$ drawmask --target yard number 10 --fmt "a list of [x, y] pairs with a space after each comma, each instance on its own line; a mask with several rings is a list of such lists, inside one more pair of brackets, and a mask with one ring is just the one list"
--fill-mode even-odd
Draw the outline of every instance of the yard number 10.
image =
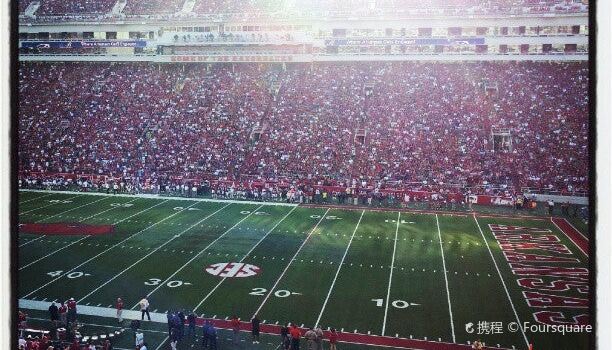
[[[409, 303], [403, 300], [395, 300], [391, 302], [392, 306], [399, 309], [404, 309], [409, 307], [410, 306], [417, 306], [420, 304], [410, 303]], [[370, 300], [375, 302], [377, 307], [383, 307], [384, 305], [384, 299], [372, 299]]]

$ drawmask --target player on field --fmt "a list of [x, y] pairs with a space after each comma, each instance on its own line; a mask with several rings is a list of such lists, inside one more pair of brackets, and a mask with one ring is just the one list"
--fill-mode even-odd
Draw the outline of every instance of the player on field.
[[59, 310], [54, 301], [52, 303], [48, 310], [49, 310], [49, 314], [51, 322], [57, 327], [59, 320]]
[[291, 350], [299, 350], [300, 348], [300, 344], [301, 332], [298, 327], [294, 324], [292, 324], [289, 331], [291, 339]]
[[64, 326], [67, 325], [67, 307], [64, 302], [61, 302], [59, 307], [58, 310], [60, 318], [60, 321]]
[[329, 337], [330, 350], [336, 350], [336, 346], [338, 335], [335, 329], [336, 328], [332, 328], [330, 332]]
[[183, 311], [179, 311], [177, 314], [177, 322], [176, 326], [178, 330], [179, 340], [182, 340], [183, 337], [185, 332], [184, 333], [185, 325], [185, 315]]
[[259, 344], [260, 326], [260, 321], [257, 315], [255, 315], [251, 321], [252, 329], [252, 343], [255, 344]]
[[324, 334], [320, 326], [321, 325], [317, 325], [314, 331], [315, 331], [316, 337], [315, 341], [316, 343], [316, 349], [319, 350], [323, 350], [322, 341], [324, 337]]
[[67, 319], [68, 323], [72, 323], [76, 322], [77, 316], [77, 303], [74, 298], [70, 298], [66, 303], [67, 309], [68, 307], [67, 314]]
[[316, 339], [317, 337], [315, 332], [312, 327], [304, 334], [305, 339], [306, 337], [308, 348], [308, 350], [316, 350]]
[[288, 326], [289, 328], [290, 325], [285, 326], [283, 325], [280, 330], [281, 340], [281, 346], [283, 350], [288, 350], [290, 346], [289, 330]]
[[147, 296], [142, 296], [144, 297], [140, 300], [139, 304], [141, 312], [141, 320], [144, 320], [145, 313], [146, 314], [149, 321], [151, 320], [149, 312], [149, 306], [150, 306], [149, 302], [146, 297]]
[[196, 320], [197, 318], [194, 312], [192, 310], [187, 317], [188, 322], [189, 326], [188, 331], [189, 336], [194, 337], [195, 337]]
[[233, 344], [236, 345], [237, 345], [239, 341], [240, 321], [236, 315], [234, 315], [231, 320], [231, 324], [233, 333]]
[[206, 320], [203, 329], [203, 339], [202, 346], [203, 350], [207, 350], [210, 347], [211, 350], [216, 350], [217, 336], [216, 330], [214, 326], [210, 320]]

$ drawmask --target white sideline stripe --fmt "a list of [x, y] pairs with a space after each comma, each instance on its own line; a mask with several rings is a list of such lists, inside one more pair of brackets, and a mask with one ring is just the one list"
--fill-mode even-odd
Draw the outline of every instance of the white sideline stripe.
[[263, 202], [242, 200], [222, 199], [200, 198], [165, 196], [150, 194], [109, 194], [94, 192], [82, 192], [68, 191], [46, 190], [23, 189], [19, 191], [30, 192], [48, 192], [60, 194], [76, 194], [96, 196], [115, 197], [134, 197], [152, 199], [163, 199], [168, 200], [189, 201], [208, 202], [219, 203], [225, 203], [246, 204], [270, 206], [298, 206], [298, 203], [269, 202]]
[[[223, 234], [217, 238], [195, 256], [177, 270], [170, 276], [151, 291], [147, 295], [147, 297], [151, 296], [155, 292], [163, 285], [164, 285], [179, 272], [201, 254], [206, 250], [214, 243], [222, 237], [237, 225], [234, 225]], [[205, 220], [211, 217], [227, 207], [233, 203], [229, 203], [224, 206], [213, 213], [207, 216], [204, 220]], [[246, 219], [253, 213], [257, 211], [261, 206], [250, 213], [238, 222], [239, 223]], [[133, 309], [140, 304], [136, 303], [131, 309]]]
[[34, 198], [28, 199], [30, 200], [20, 201], [17, 203], [22, 204], [23, 204], [37, 200], [47, 197], [52, 195], [54, 193], [50, 193], [40, 196], [38, 196]]
[[[77, 243], [83, 240], [91, 237], [91, 235], [87, 235], [83, 237], [48, 254], [19, 268], [19, 271], [28, 267], [44, 259]], [[86, 218], [80, 220], [77, 222], [81, 222], [92, 218], [102, 214], [109, 211], [118, 208], [116, 207], [111, 207], [111, 208], [97, 213]], [[134, 202], [137, 199], [133, 199], [133, 200], [126, 202], [127, 203], [125, 204]], [[116, 226], [116, 223], [112, 224]]]
[[[137, 235], [156, 225], [161, 222], [169, 218], [168, 216], [167, 218], [162, 220], [139, 231], [127, 237], [123, 240], [108, 248], [100, 253], [80, 264], [66, 272], [54, 279], [46, 283], [22, 297], [25, 298], [54, 282], [58, 280], [64, 276], [72, 272], [78, 268], [84, 265], [102, 255], [115, 247], [120, 245], [124, 242]], [[145, 209], [131, 216], [117, 222], [117, 224], [129, 218], [140, 214], [151, 209], [167, 202], [168, 201], [163, 201], [155, 205]], [[169, 217], [179, 213], [179, 211]]]
[[332, 208], [328, 208], [304, 240], [285, 268], [280, 275], [262, 302], [254, 313], [252, 317], [255, 317], [261, 310], [275, 289], [276, 288], [287, 271], [292, 264], [296, 257], [314, 232], [330, 210]]
[[589, 257], [589, 256], [568, 234], [556, 224], [552, 218], [551, 216], [550, 220], [564, 236], [568, 238], [568, 240], [586, 256]]
[[450, 298], [449, 284], [448, 283], [447, 272], [445, 261], [445, 257], [442, 242], [441, 233], [438, 216], [436, 213], [436, 221], [439, 238], [439, 242], [441, 251], [444, 273], [445, 283], [447, 296], [448, 306], [451, 324], [451, 328], [453, 343], [456, 342], [454, 326], [454, 322], [451, 303]]
[[[73, 210], [78, 209], [85, 206], [104, 200], [104, 198], [91, 202], [69, 209], [45, 218], [42, 220], [47, 220], [57, 216], [62, 215]], [[45, 235], [41, 235], [41, 236], [37, 238], [24, 243], [18, 246], [22, 247], [45, 237]], [[57, 203], [52, 203], [52, 204], [38, 208], [36, 209], [41, 209], [48, 206], [52, 205]], [[41, 220], [36, 221], [40, 223]], [[76, 196], [74, 197], [70, 197], [72, 198], [76, 198]], [[27, 212], [25, 212], [21, 214], [25, 214]]]
[[[186, 232], [199, 225], [207, 219], [213, 215], [210, 215], [202, 219], [191, 225], [187, 228], [175, 235], [159, 246], [148, 253], [126, 268], [121, 271], [104, 283], [100, 285], [83, 297], [78, 300], [78, 303], [80, 303], [103, 287], [117, 278], [133, 267], [141, 262], [156, 252], [160, 249], [173, 241], [179, 237]], [[154, 226], [162, 222], [179, 213], [180, 213], [199, 203], [196, 202], [172, 215], [152, 225]], [[224, 208], [220, 208], [219, 211]]]
[[[50, 206], [58, 204], [59, 203], [49, 203], [49, 204], [39, 207], [35, 208], [22, 212], [18, 214], [19, 216], [38, 210], [46, 208]], [[78, 194], [72, 197], [70, 197], [67, 199], [65, 200], [71, 200], [81, 195], [81, 193], [78, 193]], [[52, 216], [50, 217], [53, 217], [61, 214], [64, 212], [56, 214]], [[73, 210], [78, 208], [73, 208], [67, 211]]]
[[[79, 322], [79, 325], [84, 325], [103, 328], [107, 328], [119, 330], [122, 329], [126, 329], [126, 327], [115, 326], [109, 325], [105, 325], [93, 323]], [[147, 333], [154, 333], [167, 334], [167, 331], [162, 331], [150, 329], [144, 329], [140, 328], [140, 331]], [[27, 319], [29, 320], [33, 320], [50, 322], [49, 318], [44, 318], [32, 317], [28, 316]], [[78, 306], [79, 313], [81, 313], [80, 311], [83, 306]], [[113, 347], [113, 349], [122, 349], [124, 348]], [[43, 310], [41, 309], [33, 309], [36, 310]], [[31, 300], [24, 300], [29, 302]], [[115, 312], [115, 319], [116, 317], [116, 310]], [[90, 315], [93, 316], [99, 316], [97, 315]], [[132, 349], [125, 349], [128, 350], [134, 350]], [[29, 308], [32, 309], [34, 308]]]
[[589, 241], [589, 239], [579, 230], [568, 220], [565, 218], [562, 219], [568, 224], [586, 240]]
[[[506, 285], [504, 279], [502, 278], [500, 270], [490, 248], [490, 247], [475, 215], [473, 215], [475, 221], [488, 250], [490, 255], [501, 281], [505, 291], [507, 297], [509, 301], [513, 311], [516, 319], [519, 325], [522, 325], [517, 312]], [[521, 332], [523, 336], [526, 345], [529, 347], [529, 342], [524, 331], [522, 326], [520, 326]]]
[[384, 336], [385, 334], [387, 317], [388, 313], [390, 294], [393, 275], [395, 257], [397, 245], [399, 226], [400, 222], [401, 212], [398, 212], [397, 222], [396, 226], [395, 235], [394, 245], [393, 250], [391, 266], [387, 291], [386, 303], [385, 308], [383, 322], [381, 335]]
[[[78, 305], [77, 310], [78, 314], [93, 316], [107, 317], [116, 319], [117, 316], [115, 308], [100, 307], [94, 306]], [[52, 301], [42, 301], [23, 299], [19, 299], [19, 308], [22, 308], [36, 310], [47, 311]], [[123, 309], [122, 316], [125, 319], [141, 319], [141, 311], [127, 310]], [[167, 323], [167, 315], [163, 313], [158, 313], [150, 312], [151, 320], [152, 322], [163, 323]]]
[[[262, 241], [282, 223], [297, 207], [293, 207], [290, 211], [267, 232], [248, 252], [243, 256], [239, 262], [242, 263], [256, 248]], [[228, 277], [224, 277], [193, 309], [194, 312], [214, 293], [227, 278]], [[200, 254], [204, 252], [202, 251]]]
[[339, 274], [351, 245], [354, 238], [356, 232], [359, 226], [365, 212], [365, 209], [363, 209], [358, 222], [352, 234], [349, 242], [346, 248], [343, 256], [340, 262], [332, 283], [330, 287], [327, 295], [320, 312], [316, 321], [314, 324], [315, 326], [319, 324], [334, 287]]

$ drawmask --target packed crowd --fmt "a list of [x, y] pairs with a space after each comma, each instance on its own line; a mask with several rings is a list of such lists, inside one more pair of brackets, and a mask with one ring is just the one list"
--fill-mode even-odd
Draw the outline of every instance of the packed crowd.
[[[339, 1], [333, 0], [315, 0], [305, 3], [301, 3], [297, 7], [293, 2], [286, 0], [196, 0], [193, 12], [197, 14], [231, 14], [255, 16], [278, 13], [309, 14], [357, 13], [362, 14], [408, 13], [421, 11], [444, 14], [538, 13], [556, 12], [587, 12], [588, 6], [579, 1], [569, 0], [522, 0], [518, 1], [498, 0], [483, 1], [469, 0], [455, 0], [451, 1], [433, 0], [422, 1], [418, 0], [360, 0]], [[103, 0], [99, 1], [87, 0], [41, 0], [41, 8], [37, 13], [38, 15], [99, 14], [110, 12], [117, 0]], [[169, 1], [155, 0], [151, 1], [143, 0], [127, 0], [127, 5], [123, 12], [127, 15], [141, 15], [174, 14], [181, 9], [186, 0], [173, 0]], [[27, 5], [32, 0], [19, 0], [20, 13], [24, 12]]]
[[102, 14], [110, 12], [113, 6], [116, 2], [116, 0], [79, 0], [75, 1], [57, 0], [40, 0], [41, 5], [36, 13], [39, 15], [52, 15], [75, 14], [85, 13], [92, 14]]
[[[293, 65], [282, 71], [277, 65], [159, 65], [141, 64], [31, 63], [20, 66], [19, 146], [20, 171], [24, 180], [36, 173], [62, 173], [111, 176], [126, 179], [133, 187], [179, 185], [207, 180], [250, 180], [347, 186], [363, 183], [376, 188], [408, 183], [426, 187], [453, 184], [473, 186], [496, 184], [516, 189], [530, 187], [572, 192], [588, 190], [588, 71], [586, 63], [451, 63], [388, 63]], [[506, 130], [513, 144], [494, 151], [492, 131]], [[487, 92], [484, 85], [496, 87]]]
[[127, 0], [126, 6], [122, 13], [127, 15], [138, 14], [173, 14], [181, 10], [185, 0]]

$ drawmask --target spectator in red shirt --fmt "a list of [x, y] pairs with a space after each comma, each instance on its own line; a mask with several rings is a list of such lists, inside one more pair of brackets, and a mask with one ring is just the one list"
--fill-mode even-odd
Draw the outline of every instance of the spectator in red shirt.
[[76, 321], [77, 317], [77, 304], [74, 298], [70, 298], [67, 302], [66, 304], [68, 309], [67, 314], [67, 318], [69, 323], [72, 323]]
[[122, 316], [122, 312], [124, 304], [121, 298], [117, 298], [116, 307], [117, 312], [116, 313], [118, 321], [118, 323], [122, 323], [123, 319]]
[[330, 350], [336, 350], [336, 345], [338, 337], [338, 335], [335, 329], [336, 328], [332, 328], [328, 337], [330, 345]]
[[236, 345], [239, 343], [239, 336], [240, 328], [241, 324], [239, 318], [235, 315], [234, 315], [231, 320], [231, 324], [233, 333], [233, 344]]
[[61, 302], [61, 304], [58, 310], [59, 311], [60, 321], [65, 327], [67, 324], [67, 307], [64, 302]]
[[43, 335], [39, 343], [39, 349], [43, 350], [47, 350], [49, 346], [49, 340], [47, 336], [45, 335]]
[[21, 329], [26, 328], [27, 324], [27, 315], [25, 312], [21, 311], [20, 310], [18, 316], [19, 326]]
[[294, 324], [293, 323], [290, 330], [291, 340], [291, 350], [299, 350], [300, 348], [300, 339], [302, 334], [298, 327]]
[[80, 346], [77, 339], [74, 339], [70, 346], [69, 346], [68, 350], [80, 350]]

